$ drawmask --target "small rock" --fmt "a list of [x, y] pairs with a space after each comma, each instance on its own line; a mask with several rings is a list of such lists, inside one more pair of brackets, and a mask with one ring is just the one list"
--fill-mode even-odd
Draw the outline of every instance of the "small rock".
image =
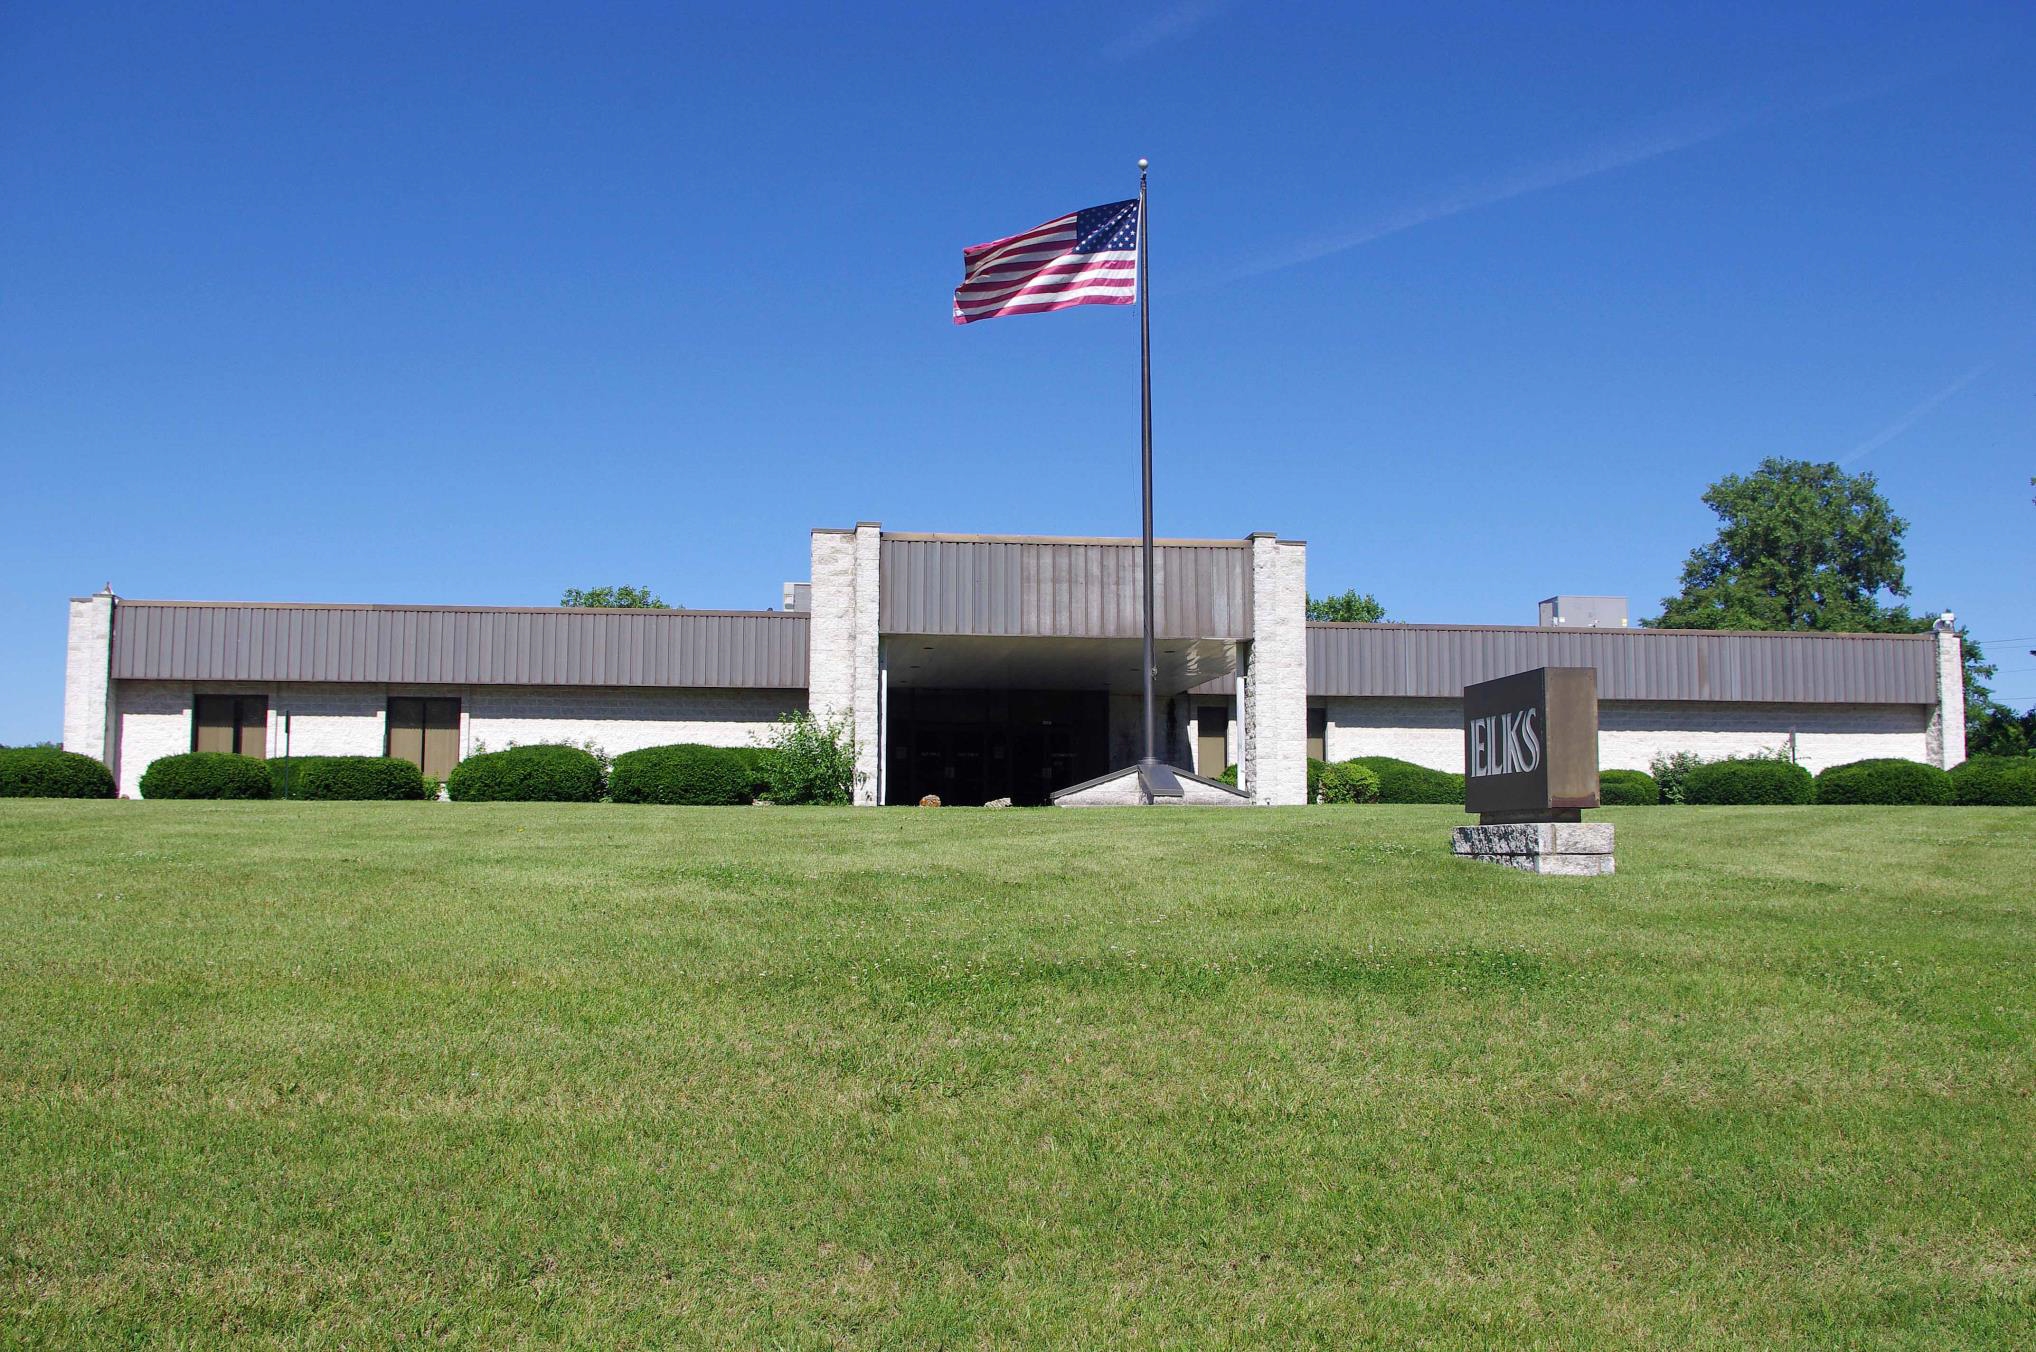
[[988, 808], [1008, 808], [1012, 806], [1012, 799], [1008, 797], [1001, 797], [987, 802], [983, 805]]

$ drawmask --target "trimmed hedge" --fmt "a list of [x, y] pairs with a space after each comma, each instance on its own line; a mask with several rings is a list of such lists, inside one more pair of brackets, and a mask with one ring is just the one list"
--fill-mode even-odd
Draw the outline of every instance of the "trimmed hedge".
[[1218, 778], [1219, 782], [1234, 787], [1238, 787], [1239, 769], [1237, 764], [1233, 763], [1225, 766]]
[[601, 764], [595, 756], [580, 748], [555, 745], [531, 745], [470, 756], [453, 767], [446, 781], [448, 796], [455, 801], [597, 802], [603, 791]]
[[1884, 758], [1864, 760], [1828, 767], [1815, 776], [1816, 802], [1823, 805], [1950, 805], [1955, 801], [1952, 779], [1944, 770], [1919, 762], [1903, 759]]
[[1790, 762], [1766, 759], [1727, 759], [1701, 764], [1690, 771], [1684, 781], [1685, 802], [1694, 805], [1801, 805], [1813, 802], [1816, 784], [1808, 771]]
[[295, 778], [294, 796], [301, 799], [331, 801], [416, 801], [426, 797], [421, 769], [407, 760], [390, 757], [358, 756], [301, 757], [301, 769]]
[[1464, 775], [1436, 770], [1391, 757], [1368, 755], [1340, 763], [1364, 767], [1377, 777], [1379, 788], [1377, 801], [1390, 804], [1424, 803], [1462, 805], [1465, 799]]
[[1626, 769], [1614, 769], [1600, 771], [1600, 801], [1602, 806], [1656, 806], [1662, 802], [1660, 787], [1652, 775], [1642, 771]]
[[272, 798], [274, 790], [268, 768], [261, 759], [227, 753], [196, 752], [159, 758], [150, 764], [141, 777], [139, 787], [144, 799], [217, 799], [256, 800]]
[[108, 767], [94, 758], [53, 748], [0, 749], [0, 797], [107, 799], [116, 797], [116, 788]]
[[1325, 761], [1310, 757], [1306, 762], [1306, 803], [1314, 804], [1324, 801], [1322, 796], [1324, 777], [1330, 765]]
[[748, 802], [754, 802], [765, 797], [770, 784], [771, 762], [776, 753], [773, 748], [758, 746], [725, 748], [742, 762], [748, 776]]
[[746, 805], [756, 800], [759, 761], [744, 749], [691, 744], [675, 744], [632, 751], [617, 757], [610, 777], [609, 794], [613, 802], [705, 806]]
[[1949, 772], [1955, 803], [1962, 806], [2036, 806], [2036, 757], [1977, 756], [1964, 761]]
[[272, 797], [276, 799], [287, 799], [297, 796], [293, 791], [304, 767], [318, 757], [303, 756], [299, 757], [276, 757], [268, 759], [263, 763], [272, 780]]
[[1326, 804], [1358, 804], [1378, 801], [1380, 796], [1380, 778], [1373, 770], [1355, 762], [1345, 762], [1326, 766], [1320, 782], [1320, 801]]

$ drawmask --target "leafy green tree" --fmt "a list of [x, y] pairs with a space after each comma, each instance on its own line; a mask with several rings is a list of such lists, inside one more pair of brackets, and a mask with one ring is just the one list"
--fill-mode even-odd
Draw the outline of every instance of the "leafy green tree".
[[1715, 540], [1691, 552], [1683, 568], [1680, 595], [1663, 599], [1664, 613], [1651, 624], [1665, 628], [1855, 631], [1874, 628], [1884, 609], [1882, 596], [1906, 597], [1902, 536], [1907, 526], [1880, 494], [1872, 473], [1848, 474], [1835, 464], [1768, 458], [1749, 476], [1730, 475], [1709, 487], [1702, 499], [1721, 519]]
[[778, 804], [848, 804], [856, 783], [855, 746], [851, 723], [842, 717], [824, 721], [803, 710], [783, 714], [768, 735], [763, 763], [769, 801]]
[[[1714, 541], [1691, 552], [1683, 568], [1681, 594], [1664, 599], [1662, 616], [1642, 622], [1652, 628], [1904, 633], [1929, 632], [1935, 620], [1885, 598], [1907, 597], [1902, 537], [1909, 524], [1893, 512], [1871, 473], [1848, 474], [1835, 464], [1768, 458], [1750, 476], [1727, 475], [1702, 496], [1722, 522]], [[2013, 738], [2020, 725], [2013, 711], [1993, 700], [1987, 681], [1997, 670], [1962, 625], [1968, 749]]]
[[1353, 589], [1340, 594], [1308, 599], [1306, 606], [1306, 618], [1312, 622], [1379, 623], [1385, 621], [1385, 609], [1371, 593], [1360, 594]]
[[566, 607], [662, 609], [672, 608], [647, 588], [623, 585], [585, 589], [570, 588], [565, 590], [559, 604]]

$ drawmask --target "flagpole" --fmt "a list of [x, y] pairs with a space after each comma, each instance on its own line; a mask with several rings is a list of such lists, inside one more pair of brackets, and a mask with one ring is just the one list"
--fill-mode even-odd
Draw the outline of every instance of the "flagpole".
[[1147, 799], [1160, 795], [1177, 797], [1182, 793], [1177, 779], [1159, 757], [1155, 692], [1155, 569], [1151, 416], [1147, 179], [1148, 161], [1141, 157], [1138, 214], [1137, 293], [1140, 316], [1143, 623], [1142, 641], [1143, 751], [1139, 764], [1141, 786]]

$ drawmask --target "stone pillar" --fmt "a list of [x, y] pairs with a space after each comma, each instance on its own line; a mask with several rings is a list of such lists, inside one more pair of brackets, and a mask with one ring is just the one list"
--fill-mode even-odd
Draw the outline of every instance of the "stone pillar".
[[114, 691], [110, 675], [115, 597], [110, 591], [70, 600], [62, 742], [64, 750], [95, 757], [117, 773], [117, 730]]
[[870, 805], [878, 801], [877, 767], [882, 748], [880, 718], [882, 688], [879, 664], [880, 526], [862, 522], [853, 530], [815, 529], [811, 537], [812, 577], [809, 646], [809, 708], [820, 719], [843, 718], [850, 722], [856, 745], [856, 782], [852, 801]]
[[1267, 805], [1300, 805], [1306, 802], [1306, 709], [1307, 705], [1305, 544], [1278, 540], [1270, 532], [1249, 536], [1252, 552], [1252, 635], [1241, 679], [1240, 785], [1256, 803]]
[[1931, 763], [1947, 770], [1966, 759], [1966, 720], [1962, 641], [1956, 631], [1955, 616], [1946, 611], [1933, 627], [1936, 646], [1936, 704], [1932, 711], [1926, 733], [1926, 753]]
[[883, 752], [884, 729], [881, 724], [882, 676], [880, 661], [880, 526], [872, 521], [857, 524], [854, 539], [855, 615], [853, 715], [856, 741], [854, 802], [858, 805], [876, 805], [880, 802], [877, 768]]

